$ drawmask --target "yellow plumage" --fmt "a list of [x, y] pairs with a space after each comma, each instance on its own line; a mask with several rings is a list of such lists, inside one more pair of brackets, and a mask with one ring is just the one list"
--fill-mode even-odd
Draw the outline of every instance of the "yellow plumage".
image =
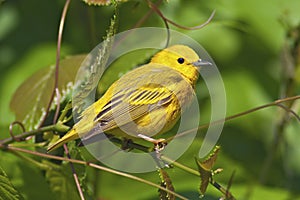
[[194, 87], [198, 78], [200, 65], [206, 65], [211, 63], [202, 61], [192, 49], [183, 45], [175, 45], [161, 51], [154, 55], [150, 62], [129, 72], [113, 83], [102, 97], [89, 107], [82, 113], [80, 121], [64, 136], [48, 148], [48, 152], [67, 142], [78, 138], [87, 139], [103, 132], [126, 138], [132, 139], [136, 138], [140, 134], [152, 137], [163, 133], [172, 128], [179, 118], [182, 111], [191, 103], [194, 93]]

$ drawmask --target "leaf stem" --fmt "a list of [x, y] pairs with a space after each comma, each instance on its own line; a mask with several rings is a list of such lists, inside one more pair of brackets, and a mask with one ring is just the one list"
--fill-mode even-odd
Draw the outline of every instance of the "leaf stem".
[[[63, 10], [60, 22], [58, 34], [57, 45], [56, 57], [55, 72], [54, 86], [52, 92], [49, 102], [46, 109], [46, 113], [40, 123], [39, 126], [40, 127], [43, 125], [49, 113], [51, 105], [53, 101], [55, 95], [58, 90], [58, 84], [59, 72], [60, 54], [62, 38], [63, 30], [66, 16], [69, 5], [71, 0], [66, 0]], [[57, 105], [54, 120], [53, 118], [53, 123], [56, 123], [58, 115], [59, 107], [60, 103], [58, 101]]]
[[[191, 168], [182, 164], [167, 157], [162, 155], [161, 158], [162, 160], [166, 161], [179, 168], [189, 173], [197, 176], [200, 177], [200, 173], [198, 171]], [[235, 199], [233, 195], [231, 194], [229, 190], [225, 188], [218, 183], [212, 178], [210, 180], [210, 184], [220, 191], [221, 193], [227, 197], [230, 197], [227, 199], [233, 200]], [[231, 180], [230, 181], [231, 183]]]
[[[78, 191], [80, 196], [81, 200], [85, 200], [85, 198], [83, 194], [83, 192], [81, 188], [77, 174], [73, 163], [72, 162], [68, 163], [70, 164], [70, 166], [74, 180]], [[66, 144], [63, 145], [64, 149], [64, 150], [66, 154], [69, 159], [71, 158], [68, 148]]]
[[22, 152], [28, 154], [35, 155], [40, 157], [58, 160], [84, 165], [94, 168], [111, 173], [117, 175], [121, 176], [140, 182], [157, 188], [172, 194], [180, 199], [185, 200], [187, 200], [188, 199], [181, 195], [167, 189], [162, 186], [159, 185], [151, 182], [149, 181], [133, 175], [122, 172], [112, 169], [102, 166], [92, 163], [84, 161], [73, 159], [62, 157], [52, 155], [38, 152], [33, 151], [25, 149], [15, 147], [11, 146], [7, 146], [7, 148], [6, 149], [11, 152], [13, 151]]
[[162, 154], [161, 159], [167, 162], [172, 163], [172, 165], [173, 165], [185, 171], [197, 176], [200, 176], [200, 173], [196, 170], [193, 169], [178, 162], [167, 157], [163, 155]]
[[283, 102], [294, 101], [300, 99], [300, 95], [296, 95], [296, 96], [289, 97], [282, 99], [277, 100], [273, 102], [262, 105], [245, 111], [229, 116], [223, 119], [218, 120], [208, 123], [202, 125], [196, 128], [191, 129], [178, 134], [175, 136], [170, 137], [165, 140], [168, 142], [169, 142], [175, 138], [176, 137], [180, 137], [190, 133], [196, 130], [198, 130], [206, 128], [210, 126], [211, 125], [215, 125], [221, 123], [225, 122], [223, 121], [228, 121], [242, 116], [255, 112], [262, 109], [274, 106], [277, 106], [283, 109], [291, 114], [295, 116], [295, 117], [299, 122], [300, 118], [295, 112], [290, 109], [283, 106], [282, 105]]
[[16, 136], [12, 137], [2, 140], [0, 140], [0, 148], [6, 148], [7, 145], [14, 142], [15, 141], [23, 139], [28, 137], [31, 136], [41, 133], [49, 131], [66, 131], [70, 128], [67, 126], [62, 124], [62, 123], [58, 123], [56, 124], [47, 126], [36, 129], [31, 131], [25, 132]]

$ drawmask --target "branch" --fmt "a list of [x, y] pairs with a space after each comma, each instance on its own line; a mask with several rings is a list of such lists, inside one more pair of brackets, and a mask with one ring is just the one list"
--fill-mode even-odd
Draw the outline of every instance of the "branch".
[[[210, 23], [213, 18], [215, 14], [215, 10], [213, 10], [213, 11], [209, 18], [208, 19], [208, 20], [201, 24], [193, 27], [189, 27], [180, 25], [164, 16], [163, 14], [156, 5], [149, 0], [147, 0], [148, 4], [150, 7], [151, 8], [164, 20], [165, 24], [169, 23], [179, 28], [187, 30], [195, 30], [203, 28], [205, 26]], [[168, 29], [168, 24], [167, 27]]]
[[[58, 85], [59, 71], [60, 55], [62, 36], [63, 30], [66, 16], [69, 5], [71, 0], [66, 0], [63, 10], [60, 22], [58, 34], [57, 46], [56, 57], [55, 74], [54, 87], [48, 104], [46, 109], [46, 113], [40, 123], [39, 126], [40, 127], [43, 125], [49, 113], [51, 105], [53, 101], [55, 95], [58, 90]], [[60, 103], [58, 102], [56, 109], [55, 116], [53, 120], [54, 125], [55, 124], [57, 119], [59, 108], [60, 110]]]
[[143, 179], [133, 175], [122, 172], [112, 169], [102, 166], [92, 163], [84, 161], [73, 159], [62, 157], [56, 156], [38, 152], [33, 151], [25, 149], [15, 147], [11, 146], [7, 146], [7, 148], [6, 149], [11, 152], [15, 151], [33, 155], [45, 158], [59, 160], [83, 165], [98, 169], [102, 171], [104, 171], [117, 175], [121, 176], [140, 182], [157, 188], [172, 194], [180, 199], [185, 200], [187, 200], [187, 198], [165, 188], [159, 185]]
[[273, 102], [260, 106], [253, 108], [237, 114], [230, 116], [226, 117], [226, 118], [215, 121], [205, 124], [193, 129], [188, 130], [171, 137], [167, 138], [166, 141], [169, 142], [175, 138], [176, 137], [180, 137], [195, 131], [196, 130], [207, 128], [211, 125], [215, 125], [221, 123], [225, 122], [223, 121], [228, 121], [257, 111], [262, 109], [274, 106], [278, 106], [278, 107], [282, 108], [287, 111], [294, 115], [296, 119], [300, 122], [300, 117], [295, 112], [288, 108], [283, 106], [282, 103], [285, 102], [292, 101], [300, 99], [300, 95], [296, 95], [298, 96], [289, 97], [282, 99], [277, 100]]
[[13, 137], [2, 140], [0, 140], [0, 148], [6, 148], [7, 145], [14, 142], [14, 141], [18, 141], [23, 140], [28, 137], [30, 136], [37, 135], [37, 134], [49, 131], [55, 131], [64, 132], [68, 130], [69, 128], [68, 126], [64, 125], [63, 124], [58, 122], [57, 124], [47, 126], [39, 128], [38, 129], [26, 132], [23, 132], [23, 133]]

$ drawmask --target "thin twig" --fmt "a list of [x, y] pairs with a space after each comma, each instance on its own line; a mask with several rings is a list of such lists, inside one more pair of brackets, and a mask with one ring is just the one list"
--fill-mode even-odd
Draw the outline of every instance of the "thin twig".
[[[153, 13], [154, 11], [155, 10], [151, 9], [133, 26], [133, 29], [136, 28], [140, 27]], [[162, 2], [164, 0], [159, 0], [156, 4], [156, 6], [159, 6]]]
[[[162, 19], [165, 25], [167, 33], [167, 39], [165, 47], [166, 49], [169, 45], [170, 37], [170, 30], [169, 26], [168, 21], [164, 16], [160, 10], [158, 9], [158, 5], [154, 4], [149, 0], [147, 0], [147, 2], [150, 8], [158, 14]], [[159, 3], [160, 5], [160, 2]]]
[[55, 114], [53, 119], [53, 123], [54, 125], [57, 121], [60, 109], [60, 102], [61, 96], [59, 92], [59, 90], [56, 86], [55, 90], [56, 96], [57, 97], [56, 100], [56, 107], [57, 105], [55, 112]]
[[233, 180], [235, 173], [235, 171], [233, 171], [232, 175], [231, 175], [227, 185], [226, 192], [226, 196], [225, 194], [226, 199], [232, 199], [233, 197], [231, 193], [230, 194], [230, 189], [232, 185]]
[[84, 161], [73, 159], [62, 157], [52, 155], [38, 152], [33, 151], [25, 149], [15, 147], [11, 146], [7, 146], [7, 150], [10, 151], [16, 151], [41, 157], [51, 159], [59, 160], [88, 166], [117, 175], [121, 176], [140, 182], [157, 188], [172, 194], [181, 199], [186, 200], [188, 199], [184, 197], [159, 185], [146, 180], [133, 175], [122, 172], [112, 169], [102, 166], [92, 163]]
[[[48, 105], [48, 109], [47, 110], [48, 112], [56, 92], [57, 100], [57, 105], [55, 113], [53, 120], [54, 125], [57, 121], [58, 117], [60, 108], [60, 96], [58, 87], [59, 73], [60, 54], [62, 37], [65, 19], [70, 2], [70, 0], [66, 0], [63, 10], [60, 23], [58, 35], [57, 46], [56, 60], [55, 71], [55, 77], [54, 90], [53, 90], [50, 102]], [[79, 180], [75, 169], [73, 163], [70, 163], [70, 167], [72, 172], [75, 183], [80, 196], [81, 200], [85, 200], [82, 189], [80, 186]], [[71, 158], [66, 144], [64, 144], [64, 149], [66, 154], [69, 159]]]
[[279, 103], [279, 104], [276, 105], [282, 108], [286, 111], [290, 113], [300, 122], [300, 117], [296, 112], [289, 108]]
[[[54, 86], [52, 92], [49, 102], [46, 109], [46, 113], [40, 123], [39, 126], [40, 127], [43, 125], [49, 113], [51, 105], [53, 101], [56, 91], [56, 89], [58, 89], [59, 68], [60, 60], [60, 55], [62, 36], [63, 30], [66, 16], [69, 5], [71, 0], [66, 0], [63, 10], [60, 22], [58, 34], [57, 45], [56, 57], [55, 72]], [[53, 123], [56, 123], [57, 118], [53, 118]], [[58, 110], [59, 109], [59, 105], [55, 108]]]
[[183, 26], [179, 24], [178, 24], [164, 16], [163, 14], [156, 5], [149, 0], [147, 0], [148, 3], [151, 8], [165, 21], [166, 24], [167, 22], [179, 28], [187, 30], [195, 30], [203, 28], [205, 26], [210, 23], [213, 18], [215, 14], [215, 10], [213, 10], [212, 14], [210, 16], [207, 21], [199, 25], [192, 27]]
[[31, 131], [25, 132], [21, 134], [17, 135], [13, 137], [1, 140], [0, 141], [0, 147], [3, 147], [15, 141], [21, 140], [27, 138], [27, 137], [35, 135], [41, 133], [49, 131], [62, 131], [60, 130], [64, 129], [68, 130], [69, 128], [67, 126], [60, 124], [54, 124], [56, 125], [51, 125], [39, 128]]
[[25, 128], [22, 122], [16, 121], [15, 121], [11, 123], [9, 127], [9, 131], [11, 138], [15, 141], [19, 142], [24, 140], [24, 138], [20, 138], [16, 137], [15, 136], [13, 132], [13, 126], [15, 125], [19, 125], [22, 130], [22, 132], [25, 132]]
[[300, 95], [296, 95], [298, 96], [289, 97], [282, 99], [277, 100], [273, 102], [260, 106], [256, 107], [240, 113], [230, 116], [226, 117], [226, 118], [214, 121], [200, 126], [199, 127], [188, 130], [171, 137], [167, 138], [166, 141], [169, 142], [175, 138], [176, 137], [180, 137], [195, 131], [209, 127], [210, 125], [214, 125], [237, 118], [257, 111], [262, 109], [274, 106], [278, 106], [291, 113], [295, 116], [298, 121], [299, 117], [295, 112], [291, 112], [291, 110], [289, 109], [283, 108], [281, 103], [285, 102], [292, 101], [300, 99]]
[[[80, 185], [80, 184], [77, 173], [76, 172], [74, 165], [71, 161], [70, 164], [69, 162], [70, 166], [74, 180], [78, 191], [80, 196], [81, 200], [85, 200], [82, 189]], [[64, 150], [68, 158], [71, 159], [71, 158], [68, 148], [66, 144], [63, 145], [64, 149]]]
[[[178, 168], [190, 173], [199, 177], [200, 175], [199, 171], [196, 170], [182, 164], [163, 155], [161, 157], [162, 161], [163, 160], [170, 163]], [[221, 193], [227, 197], [231, 197], [231, 200], [235, 199], [233, 195], [232, 195], [228, 189], [227, 187], [227, 189], [222, 186], [213, 179], [211, 178], [210, 184], [220, 191]], [[231, 178], [230, 181], [231, 183]]]

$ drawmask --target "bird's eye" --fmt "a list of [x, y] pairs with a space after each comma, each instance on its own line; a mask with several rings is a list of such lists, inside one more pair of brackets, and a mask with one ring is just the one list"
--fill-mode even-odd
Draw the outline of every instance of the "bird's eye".
[[184, 62], [184, 58], [178, 58], [177, 61], [179, 64], [183, 64]]

